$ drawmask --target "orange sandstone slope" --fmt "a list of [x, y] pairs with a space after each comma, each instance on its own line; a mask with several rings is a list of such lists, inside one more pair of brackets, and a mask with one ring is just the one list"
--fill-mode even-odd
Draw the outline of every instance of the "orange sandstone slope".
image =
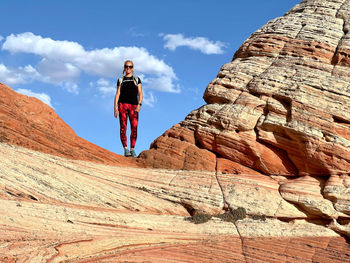
[[53, 109], [38, 99], [19, 94], [0, 82], [0, 142], [16, 145], [42, 152], [71, 159], [89, 161], [120, 166], [137, 167], [146, 167], [145, 163], [141, 160], [133, 159], [129, 159], [111, 152], [85, 140], [77, 135], [55, 112]]

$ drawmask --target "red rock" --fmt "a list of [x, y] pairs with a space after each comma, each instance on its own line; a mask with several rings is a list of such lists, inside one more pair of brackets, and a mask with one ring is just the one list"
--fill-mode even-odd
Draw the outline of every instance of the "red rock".
[[[1, 141], [73, 159], [69, 160], [0, 143], [0, 170], [0, 261], [9, 262], [123, 262], [127, 261], [180, 262], [350, 262], [350, 247], [344, 236], [350, 237], [350, 176], [350, 151], [349, 40], [348, 33], [350, 10], [349, 2], [341, 0], [325, 1], [304, 0], [285, 15], [269, 22], [250, 37], [235, 54], [233, 61], [224, 65], [204, 93], [205, 105], [190, 113], [185, 120], [174, 126], [154, 141], [150, 150], [141, 153], [142, 159], [152, 167], [168, 169], [139, 169], [76, 161], [75, 159], [129, 166], [143, 165], [141, 161], [125, 160], [81, 139], [48, 107], [37, 100], [18, 95], [4, 85], [0, 85], [0, 135]], [[213, 216], [207, 223], [194, 224], [186, 217], [206, 213]], [[237, 213], [235, 209], [243, 210], [245, 215], [237, 221], [224, 221], [223, 213]]]
[[127, 158], [113, 153], [87, 141], [76, 135], [74, 131], [57, 115], [53, 109], [44, 103], [37, 99], [16, 93], [10, 88], [0, 83], [0, 142], [21, 146], [38, 151], [76, 160], [82, 160], [121, 166], [136, 167], [146, 167], [147, 165], [141, 160], [132, 158]]
[[[60, 262], [64, 261], [81, 262], [142, 262], [147, 260], [153, 262], [296, 262], [349, 262], [349, 246], [343, 237], [322, 225], [322, 221], [293, 220], [293, 216], [303, 216], [297, 208], [283, 200], [278, 192], [278, 181], [262, 175], [225, 175], [206, 172], [178, 171], [154, 169], [127, 168], [66, 159], [0, 143], [0, 156], [4, 165], [0, 165], [0, 262]], [[223, 197], [220, 188], [231, 207], [247, 206], [248, 217], [235, 222], [227, 222], [215, 217], [203, 224], [195, 224], [187, 220], [188, 213], [182, 204], [186, 203], [196, 209], [201, 209], [215, 216], [222, 208]], [[275, 217], [289, 218], [290, 222], [282, 221]], [[259, 217], [252, 219], [254, 215]]]
[[[194, 131], [195, 145], [208, 150], [216, 155], [230, 160], [267, 175], [302, 176], [306, 175], [323, 176], [347, 174], [350, 170], [350, 137], [349, 56], [349, 3], [338, 0], [332, 2], [304, 0], [282, 17], [274, 19], [255, 32], [246, 40], [235, 54], [232, 61], [222, 66], [216, 78], [209, 83], [203, 97], [207, 104], [192, 112], [179, 124], [182, 128]], [[168, 158], [164, 150], [157, 162], [161, 165], [160, 158]], [[157, 156], [157, 150], [153, 147], [150, 151]], [[171, 144], [176, 144], [172, 139]], [[201, 169], [206, 169], [202, 164]]]
[[323, 196], [322, 190], [327, 182], [322, 178], [316, 178], [308, 176], [304, 176], [290, 181], [282, 183], [279, 190], [283, 198], [288, 201], [296, 204], [309, 214], [310, 214], [310, 218], [316, 215], [316, 216], [328, 218], [333, 218], [337, 219], [339, 216], [348, 217], [340, 212], [339, 212], [334, 208], [334, 204]]
[[151, 146], [151, 150], [142, 152], [139, 157], [155, 168], [180, 169], [189, 170], [194, 170], [215, 171], [216, 161], [216, 155], [207, 150], [195, 146], [195, 141], [194, 132], [179, 125], [174, 125], [171, 129], [167, 130], [164, 134], [156, 139]]
[[246, 262], [273, 262], [278, 263], [283, 262], [298, 263], [300, 262], [311, 263], [315, 262], [326, 263], [330, 262], [335, 263], [350, 262], [350, 247], [344, 239], [333, 237], [307, 237], [283, 238], [265, 237], [263, 238], [243, 238], [244, 252]]
[[252, 175], [256, 174], [258, 175], [262, 175], [262, 174], [254, 170], [240, 164], [232, 161], [225, 158], [217, 158], [217, 171], [222, 173], [229, 174], [248, 174]]

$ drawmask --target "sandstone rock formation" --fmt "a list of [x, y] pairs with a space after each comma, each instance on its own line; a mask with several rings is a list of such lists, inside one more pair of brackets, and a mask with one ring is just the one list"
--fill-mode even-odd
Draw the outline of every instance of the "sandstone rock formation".
[[10, 88], [0, 83], [0, 142], [22, 146], [31, 149], [59, 156], [73, 159], [84, 160], [121, 166], [136, 167], [147, 167], [141, 160], [129, 159], [113, 153], [89, 142], [76, 135], [74, 131], [57, 115], [53, 109], [44, 103], [37, 99], [16, 93]]
[[[175, 125], [154, 141], [150, 150], [141, 153], [141, 157], [155, 167], [178, 169], [190, 169], [216, 171], [221, 186], [225, 186], [225, 177], [229, 178], [229, 184], [234, 186], [231, 191], [229, 186], [223, 189], [226, 205], [230, 207], [244, 206], [249, 211], [248, 201], [239, 202], [236, 198], [236, 189], [239, 195], [256, 196], [255, 200], [260, 200], [264, 205], [255, 202], [253, 206], [259, 205], [262, 215], [277, 216], [274, 212], [283, 210], [285, 202], [292, 204], [309, 219], [334, 220], [332, 224], [334, 229], [348, 229], [341, 226], [349, 221], [350, 211], [350, 65], [350, 37], [349, 33], [350, 13], [350, 1], [340, 0], [329, 1], [319, 0], [304, 0], [293, 8], [282, 17], [270, 21], [246, 40], [235, 54], [232, 61], [224, 65], [217, 76], [207, 87], [203, 97], [207, 104], [192, 112], [181, 122]], [[272, 210], [268, 211], [264, 198], [275, 194], [283, 199], [283, 203], [271, 203]], [[250, 177], [257, 178], [265, 185], [255, 190], [245, 185]], [[293, 211], [295, 219], [304, 217]], [[266, 189], [264, 193], [258, 192]], [[236, 174], [232, 180], [232, 174]]]
[[208, 86], [204, 94], [204, 99], [207, 104], [189, 114], [186, 119], [173, 127], [153, 142], [150, 150], [143, 152], [141, 156], [155, 167], [180, 169], [215, 170], [222, 171], [236, 167], [234, 171], [239, 172], [237, 165], [216, 165], [216, 161], [223, 158], [244, 166], [242, 170], [253, 169], [263, 174], [293, 176], [311, 175], [316, 176], [345, 175], [350, 173], [350, 35], [350, 2], [346, 0], [304, 0], [283, 16], [270, 21], [247, 39], [235, 54], [232, 61], [223, 66], [217, 76]]
[[[115, 155], [80, 138], [47, 106], [35, 99], [17, 94], [4, 85], [0, 86], [0, 262], [277, 262], [350, 262], [350, 94], [349, 56], [350, 52], [348, 30], [350, 15], [350, 0], [304, 0], [284, 16], [271, 21], [251, 36], [235, 54], [232, 62], [223, 66], [218, 75], [207, 87], [204, 97], [207, 104], [189, 114], [184, 121], [174, 126], [153, 142], [150, 150], [142, 153], [140, 159], [134, 161]], [[145, 162], [158, 169], [141, 169]]]
[[[214, 172], [203, 172], [145, 169], [110, 166], [88, 162], [71, 160], [18, 147], [0, 143], [0, 232], [0, 262], [182, 262], [350, 262], [350, 246], [341, 235], [350, 233], [350, 224], [340, 224], [331, 220], [315, 221], [308, 219], [307, 215], [282, 198], [278, 191], [278, 182], [265, 176], [246, 176], [218, 175]], [[226, 221], [221, 217], [213, 217], [205, 223], [196, 224], [188, 220], [189, 214], [204, 213], [214, 215], [224, 213], [225, 199], [232, 207], [246, 207], [247, 215], [236, 221]]]

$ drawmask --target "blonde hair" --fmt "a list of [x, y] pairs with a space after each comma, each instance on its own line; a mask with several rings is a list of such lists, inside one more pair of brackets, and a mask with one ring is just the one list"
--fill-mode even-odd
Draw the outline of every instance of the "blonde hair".
[[[124, 63], [123, 74], [122, 72], [123, 79], [126, 74], [125, 69], [126, 62], [127, 64], [128, 62], [132, 64], [134, 67], [134, 64], [132, 60], [126, 60]], [[132, 76], [134, 84], [137, 86], [137, 80], [135, 78], [134, 73], [134, 69], [132, 72]]]

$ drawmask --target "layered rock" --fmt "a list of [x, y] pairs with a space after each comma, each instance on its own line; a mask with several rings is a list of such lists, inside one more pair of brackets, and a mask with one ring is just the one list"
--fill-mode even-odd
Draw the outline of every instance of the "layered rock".
[[[278, 181], [264, 176], [233, 176], [228, 174], [217, 177], [215, 172], [202, 172], [146, 169], [109, 166], [95, 163], [71, 160], [18, 147], [0, 143], [0, 225], [0, 262], [173, 262], [346, 262], [350, 261], [349, 246], [342, 235], [348, 235], [350, 231], [348, 225], [330, 221], [312, 220], [294, 206], [283, 199], [278, 191]], [[237, 221], [231, 221], [215, 215], [225, 213], [225, 199], [232, 208], [246, 208], [246, 215], [239, 217]], [[206, 213], [212, 216], [207, 222], [197, 224], [189, 220], [190, 214]]]
[[350, 1], [305, 0], [282, 17], [269, 22], [249, 38], [236, 53], [232, 62], [223, 66], [218, 75], [207, 87], [204, 97], [207, 104], [189, 114], [186, 119], [169, 130], [153, 142], [150, 150], [142, 153], [143, 159], [157, 169], [143, 169], [134, 167], [145, 165], [142, 160], [133, 161], [110, 153], [80, 138], [47, 106], [35, 99], [16, 94], [8, 87], [0, 84], [0, 140], [0, 161], [0, 262], [264, 262], [350, 262], [350, 248], [347, 240], [350, 235], [350, 172], [349, 166], [350, 116], [348, 91], [350, 87], [348, 26], [350, 10]]
[[[350, 1], [340, 0], [329, 1], [315, 0], [304, 0], [283, 16], [270, 21], [246, 40], [235, 54], [232, 61], [223, 66], [215, 79], [207, 86], [203, 98], [207, 104], [192, 112], [181, 122], [175, 125], [154, 141], [150, 150], [141, 153], [141, 157], [155, 167], [198, 170], [215, 171], [218, 182], [223, 192], [224, 206], [234, 209], [244, 207], [248, 214], [287, 221], [305, 220], [326, 226], [340, 234], [349, 236], [350, 224], [350, 90], [350, 39], [349, 34], [350, 12]], [[252, 234], [261, 231], [260, 227], [254, 228], [248, 227]], [[191, 134], [191, 140], [186, 140], [184, 134]], [[271, 257], [268, 262], [281, 261]], [[321, 259], [309, 258], [311, 262]], [[170, 144], [173, 152], [168, 152]], [[187, 165], [187, 160], [191, 160], [191, 165]]]
[[216, 158], [215, 154], [205, 149], [201, 149], [196, 146], [194, 131], [184, 128], [179, 125], [174, 125], [173, 128], [167, 131], [160, 137], [151, 144], [152, 150], [142, 152], [140, 156], [153, 166], [155, 168], [183, 169], [184, 170], [194, 170], [215, 171], [216, 165]]
[[10, 88], [0, 83], [0, 142], [22, 146], [31, 149], [67, 158], [112, 164], [120, 166], [137, 167], [147, 167], [142, 160], [128, 159], [97, 146], [76, 135], [72, 128], [67, 125], [55, 112], [52, 108], [35, 98], [19, 94], [15, 92]]
[[[346, 0], [325, 1], [321, 0], [304, 0], [283, 16], [270, 21], [246, 40], [235, 54], [232, 61], [223, 66], [217, 76], [208, 86], [204, 94], [204, 99], [207, 104], [189, 114], [186, 119], [169, 130], [152, 144], [151, 149], [140, 155], [157, 168], [161, 162], [163, 167], [186, 169], [188, 159], [192, 164], [194, 158], [198, 158], [197, 166], [189, 165], [191, 169], [212, 170], [225, 171], [225, 167], [215, 165], [211, 160], [215, 158], [201, 157], [210, 155], [226, 159], [267, 175], [299, 176], [304, 175], [324, 176], [349, 174], [350, 170], [350, 80], [349, 70], [350, 62], [350, 2]], [[191, 134], [192, 140], [184, 142], [181, 138], [181, 134]], [[168, 145], [182, 154], [169, 154]], [[184, 143], [189, 151], [182, 151]], [[168, 134], [178, 134], [169, 138]], [[169, 166], [169, 159], [173, 160]]]

